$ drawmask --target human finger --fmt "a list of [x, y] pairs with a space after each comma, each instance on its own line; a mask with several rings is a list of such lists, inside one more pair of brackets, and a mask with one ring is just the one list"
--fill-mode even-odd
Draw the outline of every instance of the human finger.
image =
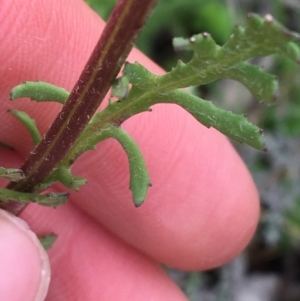
[[187, 301], [186, 297], [167, 275], [165, 271], [152, 259], [133, 248], [116, 237], [97, 222], [93, 220], [85, 213], [70, 202], [68, 205], [62, 206], [55, 210], [35, 205], [30, 205], [31, 209], [23, 212], [22, 217], [26, 219], [33, 230], [38, 233], [53, 232], [59, 236], [49, 252], [52, 276], [47, 301], [79, 300], [114, 300], [125, 301], [130, 300], [135, 301], [160, 300]]
[[43, 301], [47, 293], [50, 280], [50, 266], [48, 256], [35, 235], [24, 221], [6, 211], [0, 209], [0, 296], [0, 300], [4, 300], [17, 301], [21, 300], [26, 301]]
[[[137, 116], [124, 123], [124, 127], [134, 138], [140, 146], [145, 157], [153, 185], [144, 205], [138, 209], [134, 208], [128, 188], [128, 171], [127, 160], [121, 148], [116, 142], [109, 140], [101, 143], [96, 151], [82, 156], [74, 167], [74, 172], [87, 178], [89, 183], [72, 197], [72, 201], [121, 238], [160, 262], [183, 269], [201, 269], [214, 267], [228, 261], [244, 248], [249, 241], [256, 227], [259, 212], [258, 197], [253, 181], [243, 163], [226, 138], [214, 130], [205, 128], [199, 124], [183, 110], [173, 105], [161, 105], [153, 107], [153, 113]], [[32, 11], [21, 11], [29, 21], [27, 29], [16, 31], [15, 39], [11, 39], [11, 47], [25, 38], [30, 42], [23, 46], [28, 53], [35, 52], [35, 56], [24, 63], [21, 59], [23, 48], [9, 62], [4, 64], [4, 70], [9, 71], [9, 66], [13, 66], [10, 75], [15, 74], [20, 81], [37, 78], [55, 83], [68, 88], [74, 83], [97, 39], [103, 24], [81, 1], [73, 1], [69, 6], [59, 1], [40, 4], [31, 0]], [[30, 150], [29, 140], [16, 121], [8, 120], [9, 128], [1, 129], [6, 141], [16, 147], [21, 154], [26, 155]], [[40, 108], [29, 105], [25, 100], [17, 105], [30, 111], [35, 117], [41, 129], [45, 131], [51, 119], [57, 112], [58, 108], [54, 105], [46, 105]], [[157, 73], [162, 73], [160, 69], [135, 50], [130, 56], [130, 60], [138, 60]], [[65, 18], [57, 23], [51, 22], [50, 16], [55, 16], [58, 9]], [[70, 40], [64, 37], [70, 37], [75, 41], [80, 41], [80, 54], [77, 48], [70, 47]], [[11, 77], [4, 89], [15, 83], [15, 77]], [[4, 43], [4, 54], [12, 53], [12, 48], [7, 48]], [[43, 42], [37, 42], [36, 37], [42, 33]], [[75, 23], [80, 24], [75, 32], [71, 24]], [[39, 19], [32, 18], [31, 14], [43, 16]]]

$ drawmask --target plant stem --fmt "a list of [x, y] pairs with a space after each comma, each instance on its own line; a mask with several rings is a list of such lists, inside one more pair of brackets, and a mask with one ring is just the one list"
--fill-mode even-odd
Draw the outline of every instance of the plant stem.
[[[158, 0], [119, 0], [95, 48], [82, 73], [71, 93], [66, 103], [58, 115], [43, 139], [29, 156], [21, 168], [25, 174], [26, 179], [15, 183], [11, 182], [8, 186], [8, 188], [24, 192], [30, 192], [34, 191], [34, 187], [41, 183], [50, 175], [53, 170], [64, 157], [96, 111], [110, 88], [112, 82], [120, 70], [133, 46], [133, 44], [155, 5]], [[7, 204], [0, 204], [1, 207], [15, 214], [19, 214], [24, 208], [24, 206], [14, 202]]]

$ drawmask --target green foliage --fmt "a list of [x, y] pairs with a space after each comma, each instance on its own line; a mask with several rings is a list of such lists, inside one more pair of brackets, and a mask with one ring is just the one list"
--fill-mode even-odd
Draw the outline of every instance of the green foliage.
[[16, 182], [21, 180], [25, 178], [25, 176], [22, 170], [18, 169], [8, 168], [0, 167], [0, 178], [1, 178]]
[[57, 207], [59, 205], [64, 204], [67, 200], [69, 196], [69, 193], [62, 192], [54, 193], [48, 193], [40, 195], [33, 193], [26, 193], [15, 191], [8, 189], [0, 188], [0, 200], [3, 202], [17, 201], [23, 204], [26, 204], [31, 202], [40, 204], [41, 205], [53, 207]]
[[[62, 161], [42, 186], [36, 187], [36, 191], [40, 191], [58, 180], [68, 187], [78, 190], [79, 186], [86, 183], [85, 179], [74, 177], [71, 173], [71, 167], [74, 161], [86, 151], [94, 149], [96, 144], [108, 138], [114, 138], [121, 144], [128, 157], [130, 173], [130, 188], [132, 192], [134, 204], [138, 206], [144, 201], [150, 182], [145, 163], [137, 146], [127, 133], [121, 129], [121, 124], [129, 118], [139, 113], [151, 110], [151, 106], [160, 103], [173, 103], [179, 105], [206, 127], [213, 127], [236, 141], [247, 144], [259, 150], [265, 150], [262, 132], [259, 128], [247, 121], [244, 115], [237, 115], [231, 112], [215, 107], [212, 103], [180, 90], [182, 88], [210, 83], [222, 78], [229, 78], [240, 82], [260, 101], [272, 103], [276, 97], [277, 83], [274, 76], [265, 72], [259, 67], [252, 65], [247, 61], [255, 57], [279, 54], [298, 62], [300, 51], [298, 45], [299, 35], [288, 30], [280, 25], [269, 15], [263, 18], [250, 13], [245, 28], [236, 26], [228, 41], [222, 46], [217, 45], [213, 38], [207, 33], [195, 35], [188, 39], [178, 38], [174, 40], [175, 49], [192, 51], [193, 55], [190, 61], [186, 63], [179, 61], [176, 67], [164, 75], [160, 76], [153, 74], [138, 63], [126, 64], [123, 71], [123, 76], [115, 81], [113, 85], [112, 98], [107, 107], [95, 115]], [[50, 100], [55, 101], [57, 96], [60, 103], [64, 103], [68, 93], [60, 88], [56, 91], [53, 86], [39, 82], [29, 82], [16, 87], [12, 92], [12, 98], [27, 96], [42, 101]], [[43, 203], [37, 195], [34, 200]]]

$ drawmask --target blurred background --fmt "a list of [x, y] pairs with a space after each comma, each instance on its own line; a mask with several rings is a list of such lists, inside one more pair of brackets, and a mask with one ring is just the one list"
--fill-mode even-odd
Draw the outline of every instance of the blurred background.
[[[248, 119], [264, 129], [264, 134], [269, 152], [263, 153], [246, 146], [234, 143], [237, 149], [249, 168], [260, 192], [262, 212], [260, 223], [256, 234], [248, 248], [237, 258], [221, 268], [205, 272], [185, 272], [166, 268], [168, 272], [180, 286], [191, 301], [300, 301], [300, 83], [300, 69], [298, 65], [282, 57], [255, 58], [254, 63], [259, 65], [269, 72], [277, 75], [279, 82], [279, 93], [276, 105], [268, 106], [258, 103], [243, 86], [233, 81], [223, 80], [204, 86], [193, 88], [193, 92], [202, 98], [212, 100], [217, 106], [231, 110], [237, 113], [247, 113]], [[218, 44], [222, 45], [228, 38], [235, 24], [244, 25], [248, 12], [253, 12], [263, 15], [269, 13], [289, 29], [300, 32], [300, 0], [295, 0], [219, 0], [160, 0], [156, 9], [136, 44], [138, 48], [168, 71], [179, 59], [186, 61], [190, 58], [191, 52], [174, 52], [172, 45], [172, 37], [187, 37], [205, 31], [211, 34]], [[117, 0], [85, 0], [102, 18], [107, 19]]]

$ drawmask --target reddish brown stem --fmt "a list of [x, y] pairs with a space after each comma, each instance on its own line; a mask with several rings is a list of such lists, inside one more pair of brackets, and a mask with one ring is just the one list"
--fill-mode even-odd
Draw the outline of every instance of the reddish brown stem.
[[[36, 186], [44, 181], [64, 157], [93, 115], [103, 100], [120, 69], [128, 55], [138, 34], [145, 23], [157, 0], [119, 0], [95, 48], [82, 73], [71, 93], [66, 103], [41, 142], [30, 155], [21, 168], [26, 175], [26, 179], [16, 183], [9, 183], [8, 188], [24, 192], [32, 192]], [[8, 204], [0, 204], [2, 208], [10, 211], [15, 214], [20, 213], [25, 206], [18, 203], [12, 202]]]

